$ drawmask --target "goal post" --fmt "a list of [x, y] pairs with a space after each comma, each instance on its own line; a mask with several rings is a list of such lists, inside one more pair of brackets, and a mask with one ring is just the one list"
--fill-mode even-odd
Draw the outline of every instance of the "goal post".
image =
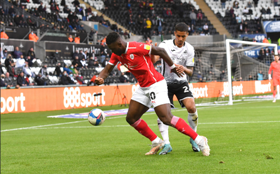
[[[274, 53], [277, 53], [277, 44], [263, 43], [251, 42], [247, 41], [243, 41], [230, 39], [226, 39], [226, 54], [227, 66], [228, 72], [227, 70], [228, 80], [228, 90], [231, 91], [232, 91], [232, 82], [231, 65], [231, 43], [242, 44], [254, 46], [269, 47], [274, 47]], [[233, 96], [232, 92], [229, 92], [229, 99], [228, 104], [231, 105], [233, 104]], [[279, 91], [278, 89], [278, 91], [279, 94]], [[279, 88], [279, 86], [277, 87]]]

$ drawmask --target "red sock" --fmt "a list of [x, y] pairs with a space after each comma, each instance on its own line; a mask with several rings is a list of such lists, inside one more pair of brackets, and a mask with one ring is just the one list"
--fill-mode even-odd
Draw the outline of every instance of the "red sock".
[[274, 90], [273, 93], [273, 98], [277, 97], [276, 96], [276, 90]]
[[174, 127], [180, 132], [191, 137], [194, 141], [198, 135], [184, 120], [178, 117], [174, 116], [173, 115], [171, 122], [172, 126]]
[[140, 119], [133, 124], [130, 126], [133, 126], [138, 132], [146, 137], [152, 141], [156, 139], [157, 137], [157, 135], [152, 131], [144, 120]]

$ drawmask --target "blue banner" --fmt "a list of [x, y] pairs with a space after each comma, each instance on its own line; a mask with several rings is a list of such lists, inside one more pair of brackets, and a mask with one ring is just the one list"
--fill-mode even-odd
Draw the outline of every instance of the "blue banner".
[[[257, 49], [253, 50], [249, 50], [244, 52], [245, 55], [249, 57], [256, 58], [258, 58], [259, 54], [259, 51], [262, 49]], [[270, 51], [274, 49], [274, 47], [268, 47]], [[278, 49], [279, 51], [280, 47], [279, 45]], [[247, 47], [244, 47], [245, 50]]]
[[267, 35], [265, 34], [241, 34], [240, 37], [242, 38], [246, 37], [251, 39], [256, 38], [254, 39], [258, 42], [262, 42], [263, 40]]
[[265, 31], [268, 32], [280, 32], [280, 21], [264, 21], [263, 23]]

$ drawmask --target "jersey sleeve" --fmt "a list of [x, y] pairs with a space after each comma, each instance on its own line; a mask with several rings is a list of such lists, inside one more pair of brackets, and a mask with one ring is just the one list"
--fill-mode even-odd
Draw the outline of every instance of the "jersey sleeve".
[[273, 69], [273, 63], [271, 63], [268, 73], [269, 74], [271, 74], [271, 72]]
[[150, 56], [151, 55], [152, 45], [148, 44], [138, 43], [137, 44], [136, 46], [138, 54], [141, 54], [145, 56]]
[[109, 64], [114, 66], [118, 64], [117, 63], [119, 62], [118, 56], [117, 55], [113, 53], [111, 56], [109, 63]]
[[191, 67], [195, 66], [194, 65], [194, 60], [195, 52], [194, 47], [190, 45], [188, 49], [189, 54], [188, 55], [186, 59], [186, 66]]

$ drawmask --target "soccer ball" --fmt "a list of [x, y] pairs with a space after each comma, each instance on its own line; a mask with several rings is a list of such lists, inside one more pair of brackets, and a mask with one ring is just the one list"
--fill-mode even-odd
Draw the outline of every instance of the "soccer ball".
[[88, 115], [88, 119], [89, 123], [95, 126], [101, 125], [105, 120], [105, 113], [100, 109], [94, 109], [90, 111]]

